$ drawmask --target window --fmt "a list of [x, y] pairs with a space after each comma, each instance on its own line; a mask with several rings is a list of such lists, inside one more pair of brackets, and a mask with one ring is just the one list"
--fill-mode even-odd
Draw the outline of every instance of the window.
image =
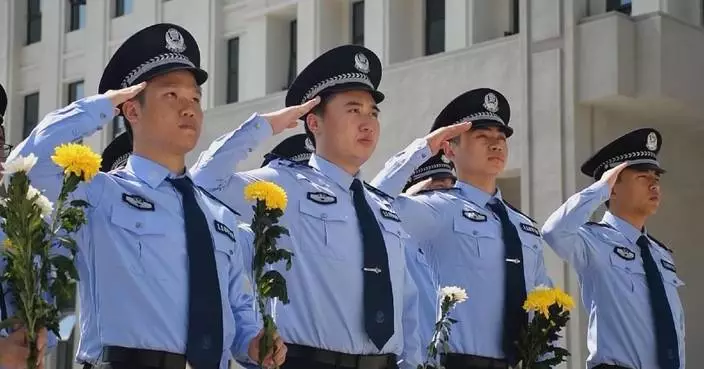
[[352, 44], [360, 45], [364, 45], [364, 1], [357, 1], [352, 4], [352, 41], [351, 39]]
[[37, 125], [39, 118], [39, 93], [37, 92], [24, 96], [24, 108], [23, 131], [23, 139], [29, 136], [33, 128]]
[[85, 97], [84, 92], [84, 81], [76, 81], [78, 82], [70, 83], [68, 86], [67, 100], [67, 104], [70, 104], [75, 101], [81, 99]]
[[239, 67], [239, 38], [235, 36], [235, 38], [228, 40], [228, 44], [227, 49], [228, 49], [227, 72], [227, 88], [226, 103], [238, 102], [238, 91], [239, 77], [238, 73]]
[[126, 130], [124, 119], [124, 117], [120, 115], [121, 116], [116, 116], [113, 118], [112, 129], [112, 133], [114, 139], [116, 137]]
[[42, 19], [41, 8], [41, 0], [27, 0], [27, 27], [26, 31], [27, 35], [26, 44], [28, 45], [42, 41], [41, 40], [41, 32], [42, 28], [41, 23]]
[[443, 52], [445, 48], [445, 0], [425, 0], [425, 55], [430, 55]]
[[114, 0], [114, 15], [113, 17], [115, 18], [128, 14], [132, 12], [133, 2], [132, 0]]
[[507, 36], [513, 35], [519, 33], [520, 23], [519, 4], [519, 0], [511, 0], [510, 8], [511, 14], [511, 27], [510, 31], [505, 32], [504, 35]]
[[613, 11], [617, 11], [629, 15], [631, 14], [631, 6], [632, 0], [606, 0], [606, 11], [608, 12]]
[[85, 27], [86, 17], [86, 8], [85, 0], [69, 0], [69, 15], [68, 30], [69, 32], [81, 29]]
[[289, 29], [290, 43], [290, 50], [288, 68], [288, 86], [290, 86], [297, 74], [297, 20], [291, 20]]

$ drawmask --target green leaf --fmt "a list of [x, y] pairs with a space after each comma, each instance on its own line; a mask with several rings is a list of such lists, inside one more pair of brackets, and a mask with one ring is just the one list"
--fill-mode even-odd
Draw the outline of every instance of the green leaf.
[[91, 204], [86, 201], [81, 199], [77, 199], [70, 202], [70, 205], [74, 207], [86, 208], [90, 206], [90, 205]]
[[270, 270], [263, 274], [260, 280], [260, 284], [266, 288], [266, 291], [263, 295], [267, 297], [279, 299], [283, 304], [288, 304], [289, 302], [286, 285], [286, 280], [277, 270]]

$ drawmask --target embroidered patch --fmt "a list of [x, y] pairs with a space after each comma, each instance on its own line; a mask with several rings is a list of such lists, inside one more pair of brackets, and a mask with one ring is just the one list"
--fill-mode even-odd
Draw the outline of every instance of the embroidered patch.
[[530, 233], [538, 237], [541, 237], [540, 231], [534, 226], [530, 224], [525, 223], [521, 223], [520, 226], [522, 230], [528, 233]]
[[224, 224], [216, 220], [214, 220], [214, 226], [216, 231], [225, 235], [230, 238], [233, 242], [237, 242], [236, 241], [235, 233], [228, 227]]
[[310, 200], [319, 204], [327, 205], [334, 204], [337, 202], [337, 198], [324, 192], [308, 192], [306, 197]]
[[626, 260], [631, 260], [635, 259], [635, 253], [627, 248], [625, 247], [620, 247], [620, 246], [614, 248], [614, 252], [620, 257]]
[[154, 203], [138, 195], [123, 193], [122, 196], [122, 200], [128, 204], [140, 210], [149, 211], [154, 211], [155, 207]]
[[487, 216], [473, 210], [463, 210], [462, 213], [464, 217], [472, 221], [477, 222], [483, 222], [487, 221]]
[[390, 219], [397, 222], [401, 222], [401, 221], [398, 215], [394, 212], [390, 210], [385, 209], [381, 209], [381, 214], [384, 218], [389, 219]]
[[661, 263], [664, 268], [673, 272], [676, 273], [676, 268], [674, 264], [664, 259], [661, 259]]

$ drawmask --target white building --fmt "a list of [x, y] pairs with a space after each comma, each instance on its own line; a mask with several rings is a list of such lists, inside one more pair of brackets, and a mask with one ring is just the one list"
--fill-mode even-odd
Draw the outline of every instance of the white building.
[[[40, 117], [74, 99], [96, 91], [103, 67], [116, 47], [133, 32], [154, 22], [175, 22], [192, 31], [200, 45], [203, 65], [212, 75], [205, 86], [206, 128], [197, 153], [217, 136], [234, 128], [254, 111], [265, 112], [282, 107], [286, 87], [297, 71], [330, 47], [351, 42], [362, 43], [379, 54], [385, 67], [381, 88], [388, 97], [382, 105], [382, 142], [364, 171], [370, 179], [386, 160], [413, 139], [426, 133], [435, 115], [457, 94], [476, 87], [492, 87], [505, 93], [512, 106], [511, 160], [501, 187], [508, 199], [541, 222], [569, 196], [591, 182], [577, 170], [582, 161], [603, 144], [636, 126], [653, 126], [664, 134], [661, 160], [669, 171], [664, 178], [665, 200], [661, 210], [649, 225], [649, 230], [674, 250], [680, 276], [688, 284], [680, 289], [687, 317], [688, 364], [693, 367], [704, 361], [704, 351], [697, 349], [704, 340], [704, 300], [700, 283], [704, 278], [704, 251], [698, 233], [702, 220], [698, 209], [704, 208], [704, 102], [704, 35], [701, 0], [303, 0], [93, 0], [84, 1], [44, 0], [0, 0], [0, 81], [8, 90], [10, 102], [7, 118], [8, 143], [18, 143]], [[585, 315], [580, 307], [565, 337], [573, 356], [568, 368], [583, 368], [586, 352]], [[573, 271], [548, 250], [546, 260], [552, 279], [578, 298], [580, 292]], [[116, 129], [111, 126], [85, 141], [101, 150]], [[262, 157], [280, 138], [265, 143], [240, 169], [258, 166]], [[72, 345], [62, 345], [52, 364], [61, 369]]]

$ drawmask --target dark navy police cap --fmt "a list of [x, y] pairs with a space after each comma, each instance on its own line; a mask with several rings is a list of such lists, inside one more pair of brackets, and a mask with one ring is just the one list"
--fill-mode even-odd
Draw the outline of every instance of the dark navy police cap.
[[264, 156], [264, 161], [261, 166], [262, 168], [275, 159], [284, 159], [300, 163], [307, 163], [315, 150], [310, 140], [305, 133], [301, 133], [288, 137], [280, 143]]
[[357, 45], [344, 45], [329, 50], [315, 59], [298, 75], [289, 88], [285, 101], [287, 107], [302, 104], [320, 95], [327, 95], [331, 93], [355, 90], [369, 91], [377, 104], [384, 100], [384, 95], [377, 90], [380, 82], [382, 73], [381, 62], [374, 52], [364, 47]]
[[2, 124], [4, 120], [3, 120], [7, 106], [8, 100], [6, 92], [1, 84], [0, 85], [0, 124]]
[[666, 172], [661, 167], [657, 159], [662, 143], [662, 139], [661, 135], [657, 130], [650, 128], [644, 128], [635, 130], [624, 135], [611, 142], [602, 148], [586, 161], [581, 167], [581, 171], [586, 175], [592, 177], [596, 180], [600, 179], [604, 172], [624, 162], [629, 162], [629, 168], [640, 170], [654, 170], [659, 173]]
[[403, 190], [404, 193], [409, 188], [414, 185], [429, 178], [437, 179], [446, 178], [451, 178], [456, 179], [452, 162], [441, 152], [440, 152], [429, 159], [415, 170], [408, 181]]
[[166, 73], [178, 70], [187, 70], [193, 73], [197, 83], [201, 86], [207, 79], [209, 74], [200, 68], [200, 57], [199, 48], [195, 39], [188, 31], [178, 25], [166, 23], [161, 23], [150, 26], [139, 31], [127, 39], [114, 54], [105, 68], [99, 86], [99, 93], [104, 93], [109, 90], [116, 90], [135, 85]]
[[510, 106], [508, 101], [502, 94], [495, 90], [487, 88], [479, 88], [463, 93], [448, 104], [437, 117], [432, 127], [431, 132], [439, 128], [463, 122], [472, 122], [472, 129], [493, 126], [497, 127], [509, 137], [513, 134], [513, 128], [509, 126], [510, 114]]
[[129, 157], [132, 152], [132, 144], [129, 136], [127, 132], [123, 132], [111, 142], [104, 150], [102, 154], [101, 171], [104, 172], [108, 172], [117, 169], [123, 168], [126, 164]]

